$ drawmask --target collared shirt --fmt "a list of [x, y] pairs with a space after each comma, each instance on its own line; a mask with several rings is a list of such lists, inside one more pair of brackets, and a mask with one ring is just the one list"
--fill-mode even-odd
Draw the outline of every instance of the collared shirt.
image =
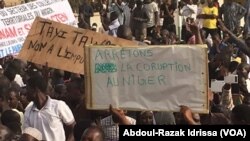
[[23, 112], [20, 111], [16, 109], [11, 109], [14, 111], [18, 113], [20, 117], [21, 123], [21, 128], [23, 132], [24, 126], [24, 116]]
[[[101, 126], [105, 134], [105, 141], [118, 141], [119, 139], [119, 126], [118, 124], [113, 122], [112, 116], [108, 116], [108, 117], [101, 119]], [[133, 126], [134, 125], [136, 124], [136, 120], [130, 117], [126, 116], [126, 117], [130, 122]]]
[[73, 124], [75, 120], [71, 110], [70, 109], [66, 104], [65, 102], [59, 100], [51, 99], [49, 96], [48, 99], [46, 103], [42, 109], [37, 109], [36, 105], [32, 102], [26, 107], [24, 117], [25, 117], [24, 128], [31, 127], [35, 128], [42, 132], [43, 138], [43, 140], [50, 141], [64, 141], [66, 140], [65, 133], [63, 125], [63, 123], [67, 125]]
[[139, 19], [144, 19], [144, 21], [141, 21], [133, 19], [134, 20], [133, 25], [135, 29], [142, 29], [140, 30], [147, 28], [147, 22], [149, 19], [149, 15], [148, 17], [147, 12], [145, 8], [146, 7], [139, 8], [141, 7], [136, 7], [133, 12], [133, 18], [137, 18], [137, 19], [141, 18]]

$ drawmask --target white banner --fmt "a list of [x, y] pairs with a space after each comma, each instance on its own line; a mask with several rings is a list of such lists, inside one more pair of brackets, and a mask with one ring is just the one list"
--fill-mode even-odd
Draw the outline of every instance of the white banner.
[[117, 47], [89, 47], [88, 64], [89, 64], [87, 77], [88, 101], [88, 108], [93, 109], [107, 109], [110, 103], [115, 107], [128, 109], [143, 110], [168, 111], [180, 111], [180, 105], [189, 106], [194, 112], [207, 113], [208, 111], [208, 96], [207, 94], [208, 88], [207, 49], [205, 46], [197, 45], [174, 45], [172, 46], [158, 47], [154, 46], [141, 48]]
[[[58, 22], [74, 26], [77, 26], [77, 22], [76, 19], [68, 2], [68, 0], [36, 0], [38, 1], [31, 2], [24, 4], [12, 7], [5, 8], [0, 10], [0, 58], [1, 58], [9, 54], [14, 54], [12, 55], [18, 54], [21, 49], [23, 44], [35, 18], [37, 16], [52, 20]], [[58, 32], [53, 30], [52, 28], [50, 32]]]

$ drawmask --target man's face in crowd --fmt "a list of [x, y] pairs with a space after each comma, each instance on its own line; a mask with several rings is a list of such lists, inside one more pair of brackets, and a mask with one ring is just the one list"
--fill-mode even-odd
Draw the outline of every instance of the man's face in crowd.
[[149, 111], [144, 112], [141, 116], [141, 120], [142, 124], [147, 125], [152, 125], [153, 123], [153, 113]]
[[34, 88], [31, 88], [31, 87], [27, 85], [27, 99], [30, 101], [34, 101], [35, 100], [35, 96], [37, 92]]
[[17, 94], [13, 91], [11, 91], [8, 96], [8, 102], [10, 107], [13, 108], [17, 108], [18, 104], [19, 100], [18, 102]]

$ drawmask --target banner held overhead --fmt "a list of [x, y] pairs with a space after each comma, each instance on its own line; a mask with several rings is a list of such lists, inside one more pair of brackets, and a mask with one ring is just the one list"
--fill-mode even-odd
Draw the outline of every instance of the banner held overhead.
[[118, 38], [104, 34], [99, 33], [89, 30], [78, 28], [68, 25], [46, 19], [37, 17], [33, 24], [31, 29], [23, 45], [23, 47], [18, 56], [19, 59], [27, 60], [28, 61], [39, 64], [44, 65], [48, 62], [48, 67], [60, 69], [79, 74], [84, 74], [84, 50], [85, 46], [93, 44], [102, 45], [137, 45], [138, 43], [136, 42]]
[[111, 103], [114, 107], [135, 110], [173, 111], [179, 112], [180, 108], [179, 105], [186, 105], [196, 112], [205, 113], [209, 112], [208, 95], [207, 96], [208, 88], [207, 48], [203, 45], [173, 45], [171, 46], [160, 46], [138, 47], [136, 48], [127, 46], [123, 47], [100, 47], [96, 46], [88, 47], [86, 52], [87, 63], [85, 64], [86, 74], [86, 81], [87, 107], [90, 109], [107, 109]]

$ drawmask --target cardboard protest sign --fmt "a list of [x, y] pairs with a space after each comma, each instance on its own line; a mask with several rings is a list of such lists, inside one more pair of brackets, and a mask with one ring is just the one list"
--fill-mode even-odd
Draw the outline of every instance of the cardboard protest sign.
[[107, 109], [111, 103], [114, 107], [116, 107], [133, 110], [175, 111], [180, 111], [180, 105], [189, 106], [193, 111], [201, 113], [207, 113], [209, 108], [208, 99], [208, 87], [207, 48], [202, 45], [173, 45], [171, 46], [160, 46], [138, 47], [136, 48], [128, 46], [124, 47], [102, 47], [94, 46], [86, 48], [86, 61], [85, 65], [86, 73], [86, 81], [87, 107], [90, 109]]
[[77, 27], [77, 21], [75, 17], [69, 4], [68, 0], [38, 0], [36, 1], [27, 3], [11, 7], [3, 8], [5, 9], [0, 9], [0, 58], [1, 58], [10, 54], [14, 55], [18, 54], [21, 49], [23, 44], [35, 18], [38, 16], [55, 21], [66, 24], [72, 25]]
[[57, 22], [37, 17], [33, 24], [31, 29], [23, 45], [23, 47], [18, 56], [19, 59], [27, 60], [28, 61], [39, 64], [44, 65], [48, 62], [48, 67], [50, 67], [68, 71], [73, 73], [84, 74], [84, 49], [86, 45], [94, 44], [103, 45], [137, 45], [137, 42], [135, 42], [123, 39], [117, 38], [89, 30], [82, 29], [71, 26]]

